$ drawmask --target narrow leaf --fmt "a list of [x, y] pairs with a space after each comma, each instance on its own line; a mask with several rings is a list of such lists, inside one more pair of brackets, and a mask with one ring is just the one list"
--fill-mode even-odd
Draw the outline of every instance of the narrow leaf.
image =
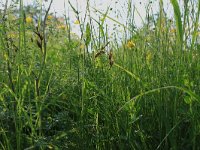
[[87, 23], [86, 28], [86, 36], [85, 45], [88, 46], [91, 40], [91, 31], [89, 23]]
[[174, 12], [176, 23], [176, 27], [178, 34], [178, 38], [181, 44], [182, 44], [183, 38], [183, 31], [181, 18], [181, 14], [179, 5], [177, 1], [178, 0], [170, 0], [172, 5], [173, 5]]

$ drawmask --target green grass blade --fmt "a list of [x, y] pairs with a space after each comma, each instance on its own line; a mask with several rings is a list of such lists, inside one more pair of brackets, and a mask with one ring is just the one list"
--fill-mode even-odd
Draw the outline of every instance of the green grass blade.
[[141, 80], [138, 76], [131, 72], [119, 65], [115, 63], [114, 65], [119, 68], [121, 69], [134, 78], [138, 81], [142, 81]]
[[91, 40], [91, 32], [90, 25], [91, 24], [87, 23], [86, 28], [86, 37], [85, 44], [88, 48], [88, 46]]
[[175, 86], [164, 86], [166, 87], [162, 87], [150, 90], [137, 95], [128, 101], [121, 107], [120, 108], [117, 112], [117, 113], [121, 111], [125, 106], [134, 100], [138, 100], [137, 99], [144, 96], [145, 95], [146, 95], [153, 93], [161, 91], [159, 90], [170, 89], [174, 89], [182, 91], [188, 94], [189, 95], [191, 96], [189, 97], [195, 98], [193, 99], [199, 102], [200, 102], [200, 96], [189, 90], [181, 87]]
[[183, 31], [181, 18], [181, 14], [179, 5], [177, 1], [178, 0], [170, 0], [172, 5], [173, 5], [174, 12], [176, 23], [176, 28], [178, 32], [178, 37], [179, 41], [181, 44], [182, 46], [183, 38]]
[[198, 11], [196, 16], [196, 20], [194, 26], [195, 24], [194, 31], [192, 37], [192, 45], [191, 48], [192, 46], [192, 50], [197, 36], [198, 30], [198, 28], [199, 24], [198, 26], [199, 21], [200, 9], [200, 2], [199, 0], [198, 7]]
[[[97, 12], [105, 17], [106, 15], [106, 19], [107, 18], [121, 26], [126, 29], [132, 32], [132, 29], [121, 23], [117, 20], [109, 16], [105, 13], [104, 13], [93, 7], [90, 8], [92, 8]], [[133, 31], [136, 33], [137, 33], [137, 31]]]

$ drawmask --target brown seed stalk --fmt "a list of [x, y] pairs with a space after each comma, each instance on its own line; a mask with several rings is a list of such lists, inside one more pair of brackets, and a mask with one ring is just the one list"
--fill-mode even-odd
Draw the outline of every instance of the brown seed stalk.
[[102, 54], [105, 54], [105, 51], [103, 50], [101, 50], [95, 54], [95, 58], [96, 58]]
[[42, 41], [39, 39], [38, 38], [36, 42], [37, 44], [37, 45], [41, 50], [42, 52]]
[[108, 53], [110, 67], [112, 67], [114, 63], [113, 54], [111, 49], [109, 53], [109, 55]]

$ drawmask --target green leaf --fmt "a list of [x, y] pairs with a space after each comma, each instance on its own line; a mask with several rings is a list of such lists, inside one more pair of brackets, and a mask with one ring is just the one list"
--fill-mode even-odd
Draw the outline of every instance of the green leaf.
[[176, 28], [178, 32], [178, 38], [181, 44], [182, 44], [183, 40], [183, 31], [181, 18], [181, 14], [179, 5], [177, 1], [178, 0], [170, 0], [172, 5], [173, 5], [174, 12], [176, 23]]
[[88, 46], [91, 40], [91, 31], [89, 23], [87, 23], [86, 28], [86, 34], [85, 45]]
[[102, 27], [104, 23], [109, 11], [110, 7], [110, 5], [107, 9], [105, 14], [103, 14], [103, 18], [101, 20], [101, 25]]
[[185, 96], [184, 101], [186, 104], [192, 104], [192, 100], [193, 101], [191, 97], [192, 96]]
[[[198, 7], [198, 11], [196, 15], [196, 19], [194, 25], [194, 31], [192, 37], [192, 43], [191, 47], [193, 47], [190, 49], [193, 49], [194, 43], [195, 45], [195, 40], [196, 40], [198, 33], [197, 35], [198, 29], [199, 20], [200, 12], [200, 2], [199, 0]], [[198, 47], [198, 45], [196, 46]], [[198, 49], [199, 49], [200, 48], [198, 48]]]

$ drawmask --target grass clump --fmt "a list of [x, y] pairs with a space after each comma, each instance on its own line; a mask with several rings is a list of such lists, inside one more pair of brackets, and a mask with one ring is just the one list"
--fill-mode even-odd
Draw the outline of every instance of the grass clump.
[[[178, 1], [172, 0], [170, 4], [174, 11], [174, 19], [167, 15], [163, 1], [159, 1], [159, 10], [155, 15], [152, 11], [154, 2], [147, 3], [147, 16], [143, 20], [142, 28], [136, 27], [134, 17], [139, 11], [131, 0], [127, 2], [126, 23], [124, 24], [108, 14], [114, 8], [108, 7], [104, 12], [90, 6], [91, 2], [87, 1], [87, 8], [83, 18], [78, 9], [69, 0], [68, 4], [75, 14], [76, 18], [75, 24], [80, 27], [81, 36], [79, 37], [72, 32], [72, 27], [69, 16], [59, 17], [50, 12], [52, 1], [50, 1], [45, 10], [42, 2], [34, 6], [24, 6], [23, 1], [19, 0], [17, 8], [17, 2], [9, 7], [7, 0], [0, 14], [0, 47], [1, 51], [0, 56], [0, 147], [5, 150], [38, 149], [137, 149], [200, 149], [199, 141], [200, 137], [200, 108], [200, 64], [199, 34], [199, 2], [184, 1], [183, 11]], [[115, 23], [116, 31], [111, 40], [108, 19]], [[95, 18], [92, 13], [93, 9], [99, 17]], [[123, 32], [117, 31], [122, 26]]]

